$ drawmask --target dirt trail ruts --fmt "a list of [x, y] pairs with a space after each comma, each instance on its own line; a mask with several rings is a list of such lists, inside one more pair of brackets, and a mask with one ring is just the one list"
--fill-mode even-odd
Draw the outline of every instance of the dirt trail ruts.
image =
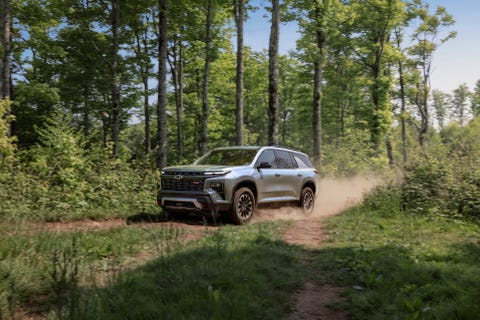
[[[327, 232], [324, 227], [324, 219], [340, 213], [362, 200], [364, 194], [382, 181], [378, 178], [366, 177], [357, 177], [348, 179], [323, 179], [319, 188], [317, 203], [315, 210], [310, 218], [302, 217], [301, 211], [294, 216], [299, 217], [287, 231], [283, 234], [283, 240], [291, 244], [302, 245], [308, 248], [321, 248], [323, 242], [328, 236]], [[344, 288], [311, 282], [307, 282], [292, 296], [293, 311], [284, 319], [289, 320], [310, 320], [317, 319], [340, 320], [350, 319], [346, 313], [336, 308], [332, 308], [332, 305], [346, 301], [341, 295]], [[288, 214], [288, 212], [279, 212], [280, 215]], [[306, 261], [304, 263], [308, 264], [310, 262]]]
[[[339, 303], [344, 302], [345, 298], [340, 295], [344, 288], [312, 282], [306, 282], [292, 297], [293, 311], [284, 319], [289, 320], [311, 320], [315, 319], [336, 320], [346, 320], [350, 318], [343, 311], [332, 308], [332, 305]], [[314, 219], [297, 220], [285, 233], [282, 238], [286, 242], [291, 244], [302, 245], [308, 248], [320, 248], [323, 242], [328, 236], [323, 226], [324, 218], [316, 218]], [[308, 261], [303, 262], [308, 265]]]

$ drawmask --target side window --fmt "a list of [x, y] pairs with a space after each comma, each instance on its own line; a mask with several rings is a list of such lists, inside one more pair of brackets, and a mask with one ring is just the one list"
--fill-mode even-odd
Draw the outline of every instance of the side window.
[[277, 164], [278, 168], [287, 169], [293, 168], [297, 166], [294, 166], [293, 161], [291, 157], [289, 152], [280, 150], [278, 150], [276, 151], [277, 159]]
[[305, 156], [300, 154], [293, 154], [293, 156], [299, 168], [305, 169], [306, 168], [313, 168], [313, 166], [309, 159]]
[[266, 163], [272, 167], [269, 168], [277, 168], [275, 156], [275, 154], [273, 150], [266, 150], [262, 152], [262, 153], [259, 157], [256, 164], [256, 167], [263, 163]]

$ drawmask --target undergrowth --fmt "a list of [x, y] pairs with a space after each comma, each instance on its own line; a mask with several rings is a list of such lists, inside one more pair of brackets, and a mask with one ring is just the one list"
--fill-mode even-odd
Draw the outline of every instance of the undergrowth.
[[106, 231], [79, 231], [63, 233], [43, 232], [19, 228], [12, 233], [2, 233], [0, 244], [0, 319], [12, 319], [34, 316], [55, 319], [143, 319], [147, 318], [196, 319], [277, 319], [288, 310], [288, 302], [292, 288], [298, 287], [303, 276], [298, 250], [278, 240], [278, 236], [288, 224], [283, 222], [263, 223], [242, 227], [225, 226], [215, 231], [206, 230], [202, 240], [183, 242], [185, 230], [166, 226], [153, 227], [125, 226]]
[[329, 271], [329, 280], [348, 287], [347, 293], [351, 303], [347, 308], [356, 319], [478, 319], [480, 311], [480, 227], [475, 222], [450, 216], [432, 215], [420, 215], [415, 212], [401, 212], [401, 191], [391, 185], [390, 189], [380, 188], [366, 198], [365, 203], [329, 220], [328, 227], [334, 235], [320, 252], [317, 261], [319, 266]]
[[286, 244], [279, 238], [289, 223], [280, 221], [259, 223], [240, 227], [222, 226], [214, 231], [206, 228], [202, 239], [185, 243], [182, 230], [167, 225], [147, 227], [133, 224], [106, 231], [78, 231], [67, 233], [39, 232], [1, 224], [0, 259], [0, 319], [11, 319], [34, 315], [57, 319], [138, 319], [153, 318], [176, 319], [280, 319], [291, 310], [291, 294], [306, 281], [315, 281], [344, 287], [347, 301], [335, 306], [345, 309], [353, 319], [477, 319], [480, 312], [480, 226], [473, 221], [454, 216], [402, 211], [402, 190], [394, 185], [374, 189], [362, 204], [326, 221], [329, 237], [322, 246], [315, 249]]

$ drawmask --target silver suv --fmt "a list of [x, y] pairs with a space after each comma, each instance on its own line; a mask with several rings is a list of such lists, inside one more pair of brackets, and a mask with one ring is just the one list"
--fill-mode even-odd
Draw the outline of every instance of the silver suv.
[[310, 214], [314, 208], [319, 177], [311, 162], [306, 154], [292, 149], [268, 146], [269, 147], [228, 147], [215, 149], [207, 153], [196, 161], [193, 165], [170, 167], [164, 168], [161, 173], [161, 185], [158, 191], [157, 202], [167, 213], [176, 214], [184, 212], [195, 212], [215, 216], [220, 213], [228, 213], [232, 221], [236, 224], [245, 224], [251, 219], [257, 206], [265, 204], [281, 204], [294, 203], [301, 207], [306, 214]]

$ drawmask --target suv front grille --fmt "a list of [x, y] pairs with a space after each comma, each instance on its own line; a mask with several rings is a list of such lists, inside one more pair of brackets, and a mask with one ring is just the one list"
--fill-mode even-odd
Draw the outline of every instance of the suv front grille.
[[203, 190], [204, 186], [205, 178], [201, 173], [191, 172], [168, 172], [168, 174], [163, 175], [161, 178], [161, 187], [163, 190], [178, 191], [199, 191]]

